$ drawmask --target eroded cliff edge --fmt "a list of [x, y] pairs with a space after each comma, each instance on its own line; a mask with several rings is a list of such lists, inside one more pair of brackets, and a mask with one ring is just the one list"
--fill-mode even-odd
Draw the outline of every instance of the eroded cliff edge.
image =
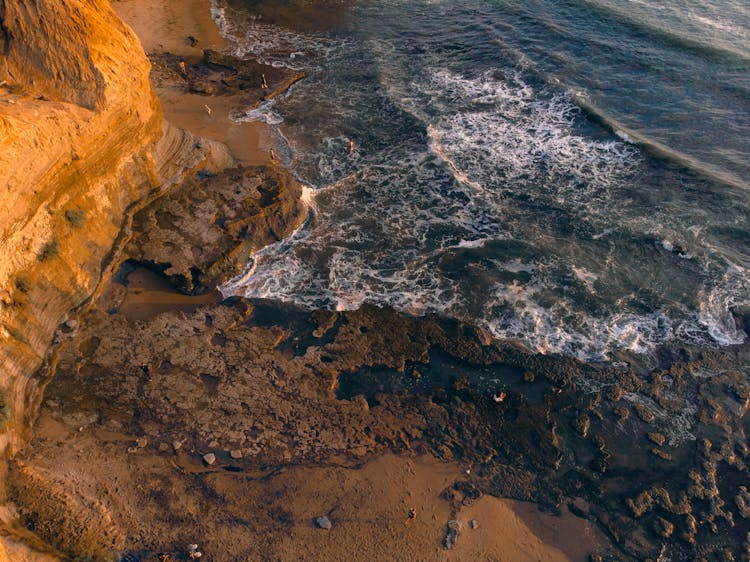
[[96, 289], [114, 244], [128, 229], [128, 216], [137, 208], [190, 173], [205, 167], [219, 169], [231, 159], [221, 144], [197, 140], [163, 121], [159, 103], [149, 82], [150, 65], [134, 33], [119, 20], [106, 0], [37, 0], [0, 0], [0, 245], [0, 401], [2, 421], [0, 450], [12, 454], [23, 442], [33, 404], [38, 400], [40, 387], [30, 376], [40, 365], [56, 329], [70, 311], [83, 304]]

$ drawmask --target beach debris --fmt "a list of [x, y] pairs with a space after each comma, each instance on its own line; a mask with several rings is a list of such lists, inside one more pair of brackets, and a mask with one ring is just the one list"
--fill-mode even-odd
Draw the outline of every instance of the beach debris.
[[202, 458], [206, 465], [210, 466], [214, 464], [216, 460], [216, 457], [214, 453], [208, 453], [202, 456]]
[[319, 516], [314, 519], [315, 526], [321, 529], [328, 530], [332, 529], [332, 524], [328, 517], [324, 516]]
[[494, 402], [499, 403], [500, 403], [504, 402], [507, 397], [507, 393], [504, 391], [500, 390], [493, 394], [493, 398]]
[[480, 523], [477, 520], [473, 519], [472, 519], [469, 524], [469, 527], [472, 529], [477, 529], [480, 527]]
[[443, 541], [443, 545], [445, 549], [451, 549], [455, 547], [457, 540], [458, 535], [461, 529], [461, 522], [457, 520], [448, 520], [446, 527], [446, 533]]
[[198, 545], [196, 544], [189, 544], [187, 550], [188, 548], [188, 555], [190, 559], [197, 559], [202, 557], [202, 553], [198, 550]]
[[417, 516], [417, 512], [416, 508], [413, 507], [409, 509], [405, 523], [407, 525], [411, 522], [415, 520]]

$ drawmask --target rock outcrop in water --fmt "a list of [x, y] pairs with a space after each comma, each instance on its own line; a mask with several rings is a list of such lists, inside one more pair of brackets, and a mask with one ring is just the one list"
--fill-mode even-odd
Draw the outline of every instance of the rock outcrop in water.
[[127, 230], [129, 213], [152, 195], [179, 181], [186, 173], [207, 166], [218, 170], [231, 160], [221, 145], [209, 142], [196, 143], [196, 138], [163, 122], [160, 106], [149, 83], [150, 66], [135, 35], [117, 17], [106, 0], [37, 0], [0, 0], [0, 267], [0, 396], [2, 403], [1, 451], [14, 451], [21, 445], [33, 406], [40, 396], [39, 384], [29, 377], [41, 363], [55, 330], [67, 313], [87, 300], [99, 282], [114, 242]]

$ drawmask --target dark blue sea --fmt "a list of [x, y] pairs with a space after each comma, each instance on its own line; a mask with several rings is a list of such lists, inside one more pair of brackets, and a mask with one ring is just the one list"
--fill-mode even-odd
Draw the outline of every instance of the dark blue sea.
[[750, 305], [750, 2], [738, 0], [381, 0], [325, 3], [327, 10], [305, 9], [300, 1], [215, 0], [214, 16], [238, 55], [305, 71], [306, 77], [283, 96], [234, 118], [265, 121], [275, 126], [277, 151], [306, 189], [310, 207], [309, 219], [293, 236], [256, 253], [244, 274], [224, 287], [224, 293], [285, 301], [311, 308], [354, 309], [366, 302], [387, 305], [413, 315], [434, 312], [475, 323], [498, 337], [515, 339], [540, 352], [566, 354], [589, 360], [612, 360], [622, 351], [648, 356], [663, 343], [720, 346], [742, 343], [746, 337], [738, 318]]

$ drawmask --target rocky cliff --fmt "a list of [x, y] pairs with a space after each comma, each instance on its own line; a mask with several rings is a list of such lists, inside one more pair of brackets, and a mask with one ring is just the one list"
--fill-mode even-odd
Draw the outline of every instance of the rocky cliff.
[[107, 0], [0, 0], [0, 245], [0, 450], [12, 454], [22, 442], [43, 382], [32, 380], [59, 326], [69, 312], [85, 303], [99, 283], [114, 244], [128, 231], [129, 215], [153, 196], [181, 180], [186, 174], [207, 166], [221, 168], [231, 158], [218, 143], [201, 142], [163, 122], [160, 106], [149, 83], [150, 65], [135, 35], [116, 17]]

